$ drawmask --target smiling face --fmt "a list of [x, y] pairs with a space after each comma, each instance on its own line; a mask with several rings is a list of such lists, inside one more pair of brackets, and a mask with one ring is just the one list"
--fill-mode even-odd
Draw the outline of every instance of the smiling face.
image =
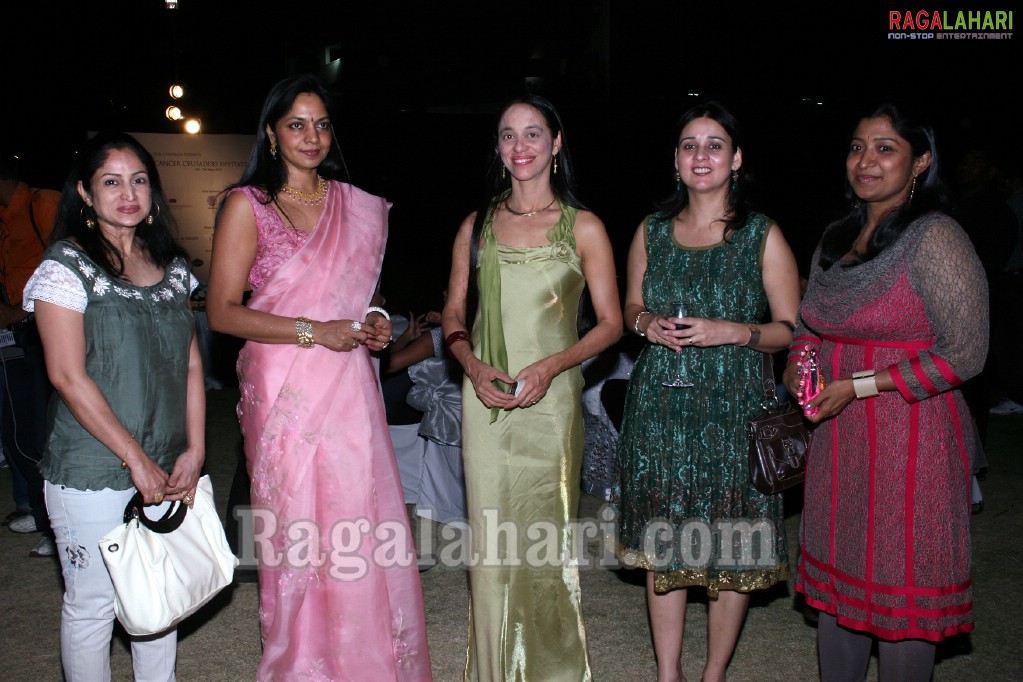
[[701, 117], [690, 121], [682, 130], [676, 150], [675, 165], [683, 183], [691, 192], [703, 192], [727, 188], [731, 182], [732, 172], [739, 169], [742, 164], [741, 150], [733, 148], [732, 140], [723, 127], [716, 121], [708, 117]]
[[897, 132], [888, 117], [875, 117], [861, 120], [852, 137], [846, 164], [848, 180], [855, 194], [861, 201], [871, 204], [871, 208], [882, 213], [905, 203], [908, 199], [914, 178], [925, 171], [930, 164], [930, 151], [915, 157], [910, 143]]
[[561, 149], [561, 135], [553, 135], [542, 113], [537, 109], [527, 104], [517, 103], [508, 108], [501, 117], [498, 126], [498, 152], [504, 165], [512, 177], [520, 181], [526, 181], [546, 174], [551, 163], [551, 159]]
[[332, 140], [331, 126], [329, 116], [323, 101], [318, 95], [311, 93], [302, 93], [297, 96], [288, 112], [274, 124], [273, 128], [267, 127], [267, 133], [271, 140], [276, 140], [278, 152], [290, 174], [291, 170], [315, 170], [327, 156]]
[[83, 200], [95, 210], [99, 227], [104, 230], [135, 229], [151, 212], [151, 190], [150, 179], [144, 164], [133, 151], [126, 149], [113, 149], [108, 154], [104, 162], [90, 178], [88, 188], [79, 182], [78, 191]]

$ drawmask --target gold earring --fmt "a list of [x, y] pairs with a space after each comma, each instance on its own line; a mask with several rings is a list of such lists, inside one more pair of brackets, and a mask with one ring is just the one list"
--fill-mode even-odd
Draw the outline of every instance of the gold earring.
[[558, 171], [557, 154], [554, 155], [553, 164], [553, 174], [555, 174], [556, 175]]
[[269, 150], [272, 157], [276, 159], [277, 155], [277, 144], [275, 138], [270, 138], [270, 148]]
[[87, 228], [91, 230], [96, 228], [96, 221], [91, 218], [84, 217], [84, 209], [89, 206], [84, 204], [83, 205], [80, 210], [80, 216], [83, 220]]
[[152, 214], [148, 215], [145, 221], [147, 225], [151, 225], [154, 223], [155, 219], [159, 217], [161, 209], [158, 204], [152, 204], [156, 208], [156, 212], [155, 216]]
[[907, 203], [907, 206], [909, 206], [913, 200], [917, 178], [915, 175], [912, 179], [911, 189]]

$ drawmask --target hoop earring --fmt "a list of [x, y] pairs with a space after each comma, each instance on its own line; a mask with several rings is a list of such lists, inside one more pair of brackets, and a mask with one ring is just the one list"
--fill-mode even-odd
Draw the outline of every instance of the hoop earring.
[[556, 175], [558, 171], [557, 154], [555, 154], [553, 158], [553, 174]]
[[96, 225], [96, 221], [90, 218], [84, 216], [84, 209], [88, 206], [84, 204], [83, 205], [80, 210], [80, 216], [83, 220], [85, 225], [86, 225], [87, 229], [91, 230], [95, 229]]
[[911, 205], [915, 192], [915, 188], [917, 180], [917, 176], [913, 176], [911, 187], [911, 189], [907, 203], [907, 206]]
[[271, 137], [270, 142], [270, 146], [269, 150], [272, 157], [276, 159], [277, 155], [277, 144], [275, 139]]
[[148, 215], [145, 221], [147, 225], [151, 225], [154, 223], [155, 219], [159, 217], [161, 209], [158, 204], [152, 204], [156, 209], [156, 213], [155, 217], [153, 214]]

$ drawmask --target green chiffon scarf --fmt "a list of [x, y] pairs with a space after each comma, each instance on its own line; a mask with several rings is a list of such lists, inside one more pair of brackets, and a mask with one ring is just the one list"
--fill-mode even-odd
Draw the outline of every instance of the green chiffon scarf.
[[[508, 359], [503, 324], [501, 298], [501, 276], [498, 244], [493, 232], [493, 215], [495, 208], [509, 196], [510, 188], [494, 198], [488, 211], [482, 234], [483, 246], [480, 252], [477, 279], [479, 295], [479, 318], [478, 322], [480, 359], [504, 373], [508, 374]], [[550, 243], [564, 241], [574, 246], [574, 236], [572, 232], [577, 209], [562, 202], [559, 197], [558, 202], [561, 213], [558, 222], [546, 233]], [[499, 416], [500, 408], [491, 408], [491, 420], [493, 424]], [[505, 382], [498, 380], [497, 385], [504, 392], [511, 387]]]

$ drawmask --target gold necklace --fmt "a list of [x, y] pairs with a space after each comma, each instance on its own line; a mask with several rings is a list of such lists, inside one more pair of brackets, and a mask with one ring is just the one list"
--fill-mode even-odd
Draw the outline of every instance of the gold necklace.
[[282, 191], [298, 203], [311, 206], [317, 206], [322, 203], [327, 194], [328, 185], [325, 179], [321, 176], [317, 175], [317, 188], [315, 192], [309, 193], [304, 192], [287, 184], [282, 187]]
[[507, 199], [504, 201], [505, 209], [514, 215], [522, 217], [529, 217], [545, 211], [551, 207], [556, 202], [556, 198], [555, 196], [548, 205], [540, 209], [538, 209], [528, 212], [519, 212], [511, 209]]

